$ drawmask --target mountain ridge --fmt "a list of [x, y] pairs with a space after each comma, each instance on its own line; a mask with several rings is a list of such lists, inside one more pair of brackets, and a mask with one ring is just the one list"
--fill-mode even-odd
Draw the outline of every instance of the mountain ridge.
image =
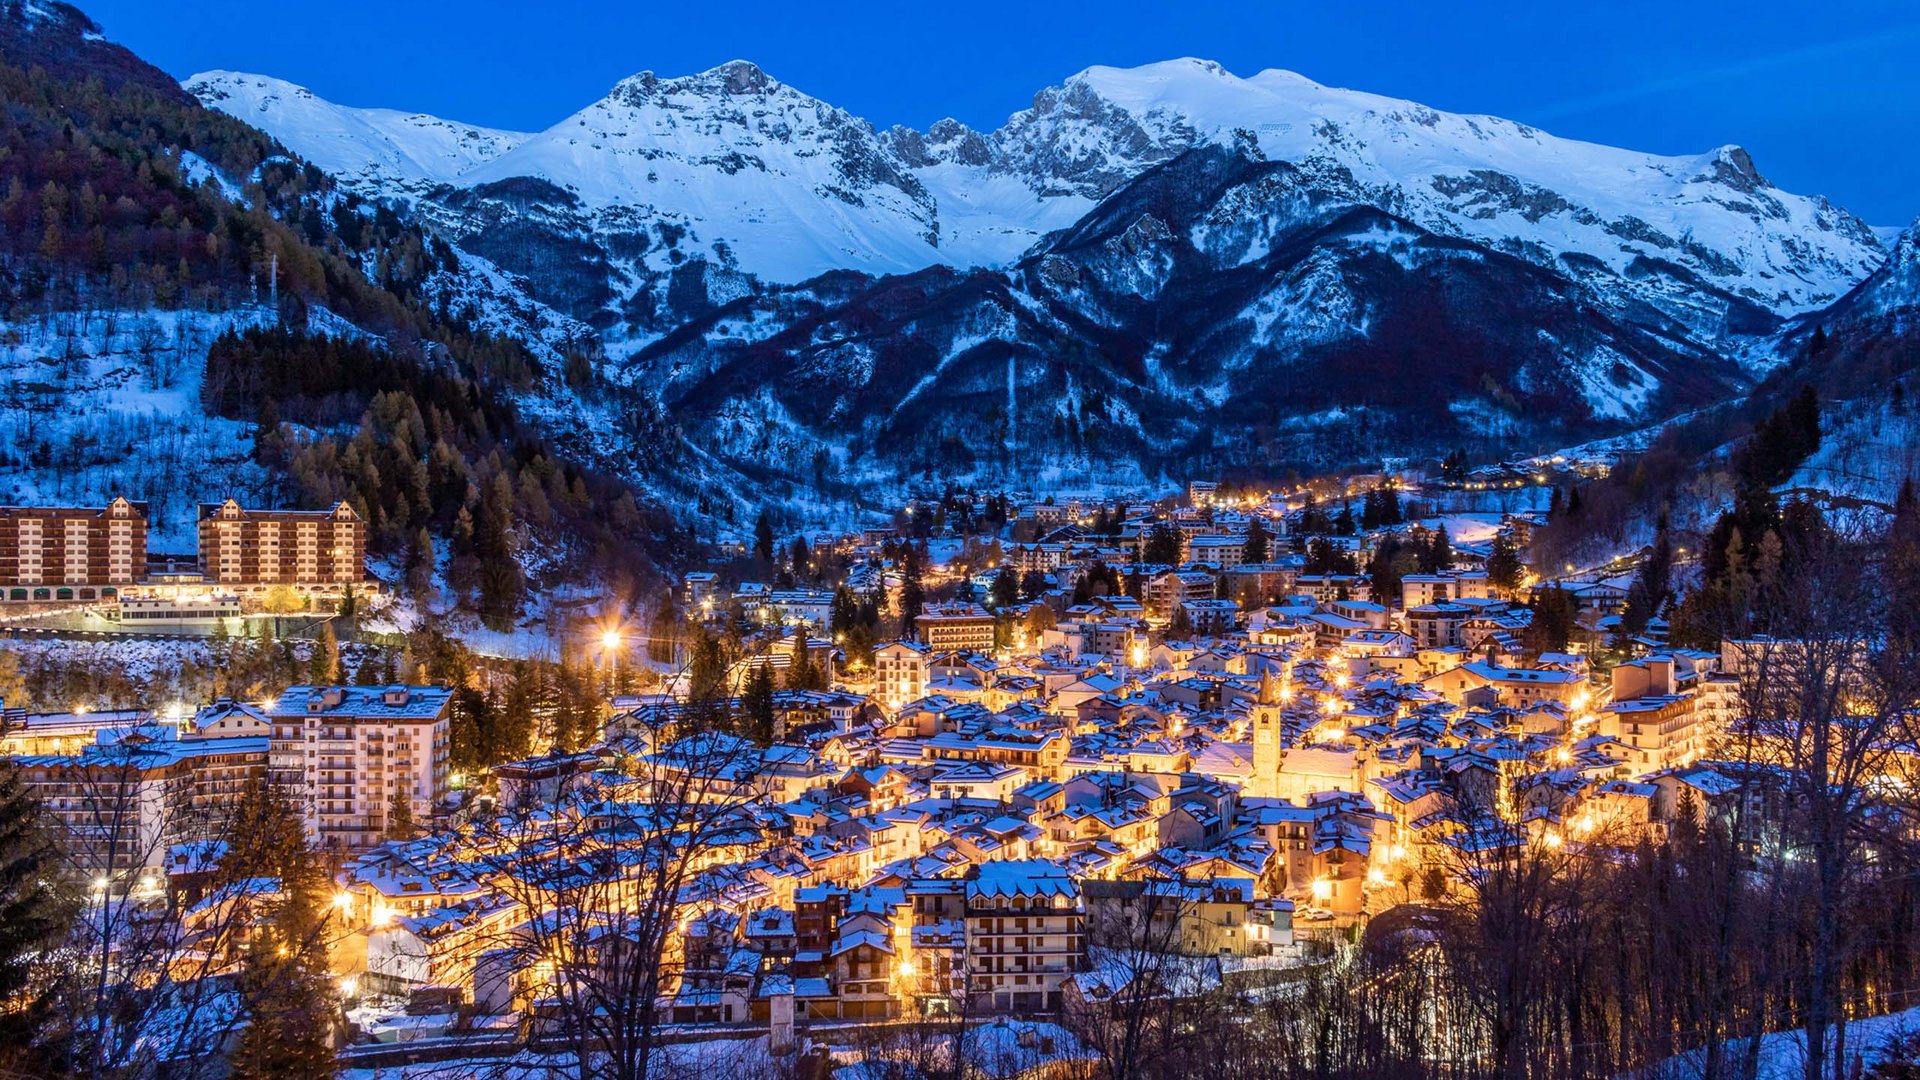
[[[1599, 261], [1593, 277], [1623, 305], [1666, 306], [1664, 279], [1684, 273], [1776, 316], [1801, 314], [1836, 299], [1884, 256], [1874, 230], [1821, 198], [1793, 195], [1771, 186], [1740, 147], [1722, 146], [1696, 155], [1662, 156], [1562, 139], [1530, 126], [1485, 115], [1444, 113], [1413, 102], [1329, 87], [1276, 68], [1242, 79], [1213, 62], [1187, 58], [1128, 68], [1093, 66], [1036, 93], [1033, 104], [990, 133], [942, 120], [924, 132], [876, 125], [783, 83], [749, 61], [734, 60], [691, 76], [663, 77], [647, 70], [620, 81], [606, 97], [447, 179], [469, 187], [526, 175], [550, 180], [580, 198], [588, 210], [671, 224], [694, 234], [682, 258], [701, 257], [768, 282], [791, 284], [836, 268], [884, 275], [940, 263], [961, 266], [1008, 266], [1048, 232], [1067, 226], [1130, 177], [1203, 142], [1241, 140], [1269, 157], [1317, 161], [1347, 170], [1358, 197], [1438, 232], [1461, 236], [1547, 264], [1567, 254]], [[238, 106], [297, 149], [326, 139], [233, 88], [233, 75], [191, 77], [186, 84], [216, 107]], [[1713, 318], [1678, 312], [1698, 332]], [[753, 213], [775, 206], [791, 223]]]

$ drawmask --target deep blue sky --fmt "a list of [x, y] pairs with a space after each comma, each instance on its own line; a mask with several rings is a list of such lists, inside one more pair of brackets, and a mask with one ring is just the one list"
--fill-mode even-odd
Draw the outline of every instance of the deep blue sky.
[[1664, 153], [1696, 153], [1727, 142], [1747, 146], [1764, 175], [1788, 190], [1825, 194], [1877, 225], [1904, 225], [1920, 213], [1920, 4], [1908, 0], [1794, 0], [1624, 0], [1581, 3], [1381, 0], [1371, 3], [1110, 0], [1106, 3], [1005, 0], [812, 4], [763, 0], [672, 0], [650, 3], [529, 0], [331, 0], [293, 5], [242, 0], [77, 0], [112, 36], [177, 76], [223, 67], [286, 78], [344, 104], [419, 110], [467, 122], [528, 130], [550, 126], [637, 70], [680, 75], [735, 58], [752, 59], [781, 80], [876, 122], [924, 126], [948, 114], [987, 130], [1030, 102], [1033, 92], [1091, 64], [1129, 65], [1184, 55], [1212, 58], [1243, 76], [1270, 66], [1292, 69], [1324, 83], [1414, 99], [1440, 109], [1504, 115], [1567, 136]]

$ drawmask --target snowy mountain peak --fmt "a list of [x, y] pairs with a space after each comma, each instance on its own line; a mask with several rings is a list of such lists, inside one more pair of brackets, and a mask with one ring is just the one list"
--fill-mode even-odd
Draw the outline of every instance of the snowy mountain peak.
[[267, 76], [218, 70], [197, 74], [184, 81], [185, 89], [204, 103], [261, 127], [317, 166], [351, 183], [386, 193], [415, 193], [433, 185], [454, 182], [465, 172], [518, 146], [528, 135], [451, 121], [420, 113], [341, 106], [325, 100], [303, 86]]
[[665, 78], [650, 70], [643, 71], [616, 84], [608, 97], [638, 107], [677, 94], [747, 96], [763, 96], [787, 88], [751, 61], [735, 59], [693, 75]]
[[1694, 175], [1694, 180], [1720, 183], [1731, 189], [1751, 194], [1772, 186], [1758, 171], [1750, 155], [1743, 147], [1729, 144], [1718, 148], [1704, 157], [1702, 168]]

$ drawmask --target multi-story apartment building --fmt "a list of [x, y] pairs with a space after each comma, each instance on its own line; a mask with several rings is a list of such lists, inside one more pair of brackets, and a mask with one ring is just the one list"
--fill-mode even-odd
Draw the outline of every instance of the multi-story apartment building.
[[0, 507], [0, 596], [8, 602], [92, 601], [111, 598], [145, 574], [147, 551], [147, 506], [117, 496], [108, 506], [97, 508], [61, 507]]
[[1148, 580], [1143, 587], [1143, 601], [1152, 618], [1165, 621], [1171, 618], [1174, 611], [1187, 601], [1213, 598], [1215, 591], [1214, 577], [1203, 570], [1167, 570]]
[[367, 540], [365, 522], [343, 501], [324, 511], [248, 510], [231, 498], [222, 504], [202, 504], [198, 523], [199, 556], [205, 585], [238, 594], [259, 593], [283, 586], [305, 591], [338, 593], [363, 582]]
[[63, 842], [76, 866], [102, 875], [101, 888], [155, 889], [172, 847], [189, 842], [222, 839], [247, 782], [267, 769], [268, 740], [262, 737], [178, 738], [166, 724], [123, 730], [101, 729], [98, 743], [73, 753], [24, 755], [13, 759], [23, 783], [61, 830]]
[[932, 656], [926, 647], [911, 642], [894, 642], [875, 650], [875, 696], [890, 713], [925, 695], [931, 672]]
[[1083, 965], [1086, 954], [1079, 887], [1064, 868], [1042, 860], [1010, 860], [982, 864], [966, 886], [967, 963], [969, 992], [977, 1009], [998, 1012], [1033, 1012], [1060, 1008], [1062, 983]]
[[291, 787], [304, 810], [310, 836], [326, 846], [356, 850], [383, 840], [397, 795], [408, 800], [414, 820], [424, 826], [445, 801], [449, 787], [449, 718], [451, 691], [443, 686], [395, 686], [381, 687], [353, 686], [297, 686], [288, 688], [267, 712], [272, 725], [269, 767], [276, 780]]
[[962, 602], [929, 604], [917, 617], [915, 625], [920, 640], [934, 651], [955, 651], [984, 652], [992, 650], [995, 642], [995, 621], [993, 616], [977, 604]]
[[1226, 569], [1237, 568], [1245, 562], [1246, 535], [1204, 534], [1190, 537], [1186, 540], [1186, 561], [1190, 563], [1206, 563]]

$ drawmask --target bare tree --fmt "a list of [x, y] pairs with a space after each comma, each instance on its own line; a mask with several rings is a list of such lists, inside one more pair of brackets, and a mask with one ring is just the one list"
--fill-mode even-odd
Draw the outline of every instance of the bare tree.
[[1201, 901], [1209, 896], [1213, 884], [1155, 877], [1142, 880], [1082, 883], [1082, 894], [1087, 913], [1089, 971], [1077, 977], [1080, 992], [1065, 1008], [1068, 1027], [1099, 1054], [1098, 1071], [1115, 1079], [1145, 1075], [1184, 1048], [1183, 1030], [1189, 1012], [1219, 984], [1219, 957], [1202, 953]]
[[[30, 788], [58, 821], [53, 827], [66, 868], [60, 880], [75, 884], [77, 914], [63, 944], [44, 966], [44, 993], [52, 1003], [38, 1036], [40, 1048], [69, 1073], [88, 1076], [217, 1075], [225, 1069], [223, 1054], [254, 1017], [252, 999], [240, 980], [250, 947], [285, 900], [281, 883], [263, 875], [272, 862], [262, 830], [243, 823], [239, 812], [247, 784], [260, 784], [259, 771], [241, 767], [212, 773], [169, 765], [176, 748], [145, 742], [136, 728], [75, 756], [23, 758]], [[284, 948], [324, 951], [335, 929], [324, 922], [303, 927], [300, 938], [277, 937]]]
[[1775, 584], [1761, 602], [1768, 635], [1741, 645], [1749, 669], [1744, 724], [1750, 725], [1763, 759], [1779, 766], [1788, 811], [1774, 867], [1804, 899], [1803, 925], [1807, 943], [1803, 1016], [1808, 1080], [1841, 1075], [1844, 1051], [1841, 996], [1844, 974], [1860, 941], [1846, 915], [1874, 874], [1891, 787], [1886, 785], [1913, 701], [1908, 680], [1879, 677], [1885, 666], [1874, 661], [1886, 642], [1883, 596], [1869, 548], [1822, 531], [1795, 553], [1796, 574]]
[[584, 1080], [641, 1080], [660, 1075], [663, 1026], [688, 968], [685, 929], [702, 905], [724, 904], [725, 871], [767, 843], [747, 809], [769, 793], [763, 755], [750, 743], [719, 730], [678, 735], [622, 759], [622, 778], [549, 807], [514, 808], [472, 824], [456, 840], [460, 856], [477, 865], [490, 885], [519, 905], [526, 918], [503, 936], [498, 978], [512, 981], [514, 997], [528, 1001], [536, 1046], [565, 1051], [570, 1073]]

